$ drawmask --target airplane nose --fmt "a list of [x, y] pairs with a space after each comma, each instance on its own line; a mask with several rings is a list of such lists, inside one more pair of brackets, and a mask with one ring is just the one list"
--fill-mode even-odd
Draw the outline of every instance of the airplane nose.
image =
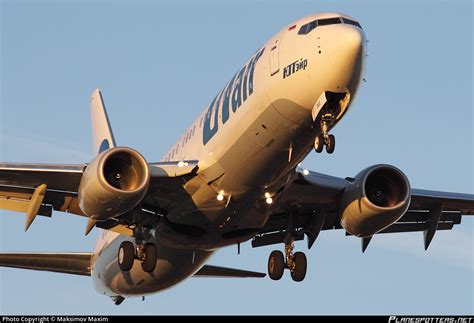
[[365, 37], [363, 31], [358, 28], [351, 26], [338, 26], [343, 28], [335, 30], [334, 36], [331, 48], [329, 52], [329, 62], [331, 62], [332, 72], [334, 77], [331, 83], [336, 90], [339, 91], [343, 89], [351, 93], [351, 97], [355, 93], [359, 84], [364, 66], [364, 51]]
[[340, 36], [339, 45], [340, 49], [347, 58], [353, 59], [360, 55], [363, 49], [364, 40], [364, 36], [362, 31], [357, 28], [350, 27], [344, 29]]

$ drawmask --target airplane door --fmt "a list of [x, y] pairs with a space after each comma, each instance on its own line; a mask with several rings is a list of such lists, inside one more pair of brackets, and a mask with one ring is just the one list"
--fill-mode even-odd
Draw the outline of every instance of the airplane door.
[[273, 42], [271, 49], [270, 56], [270, 68], [271, 76], [272, 76], [279, 72], [279, 50], [281, 37], [281, 33], [280, 35], [277, 35], [277, 37]]

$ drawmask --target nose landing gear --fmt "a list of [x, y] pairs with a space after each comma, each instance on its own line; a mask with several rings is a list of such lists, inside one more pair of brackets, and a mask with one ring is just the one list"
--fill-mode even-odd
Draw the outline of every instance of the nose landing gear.
[[316, 137], [314, 144], [314, 148], [317, 153], [321, 153], [325, 145], [326, 147], [326, 152], [331, 155], [335, 149], [335, 136], [329, 133], [328, 135], [329, 125], [334, 122], [334, 117], [330, 112], [322, 116], [321, 123], [321, 134]]

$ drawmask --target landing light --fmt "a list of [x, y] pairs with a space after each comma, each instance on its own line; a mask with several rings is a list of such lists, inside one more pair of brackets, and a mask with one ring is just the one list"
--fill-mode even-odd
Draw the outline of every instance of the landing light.
[[271, 196], [272, 195], [268, 192], [266, 192], [264, 196], [266, 197], [264, 198], [270, 198]]
[[309, 176], [309, 170], [308, 169], [304, 169], [303, 171], [303, 175], [307, 176], [308, 174]]
[[266, 203], [270, 205], [273, 203], [273, 199], [271, 197], [267, 197], [266, 199]]
[[183, 167], [188, 166], [188, 162], [180, 161], [179, 161], [177, 165], [179, 167]]
[[219, 201], [223, 201], [224, 197], [224, 195], [222, 194], [218, 194], [217, 197], [218, 202]]

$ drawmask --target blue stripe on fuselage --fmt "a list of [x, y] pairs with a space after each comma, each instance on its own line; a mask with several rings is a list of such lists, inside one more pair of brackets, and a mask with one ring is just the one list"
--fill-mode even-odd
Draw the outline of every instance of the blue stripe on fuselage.
[[[209, 141], [218, 131], [218, 123], [220, 100], [224, 97], [222, 105], [222, 124], [226, 123], [230, 116], [229, 111], [229, 105], [233, 106], [231, 110], [235, 113], [237, 110], [253, 92], [254, 86], [253, 79], [255, 66], [258, 60], [263, 54], [265, 47], [255, 54], [250, 60], [248, 64], [238, 71], [227, 85], [213, 100], [204, 116], [203, 135], [203, 144], [206, 145]], [[211, 130], [211, 119], [214, 115], [214, 123]]]

